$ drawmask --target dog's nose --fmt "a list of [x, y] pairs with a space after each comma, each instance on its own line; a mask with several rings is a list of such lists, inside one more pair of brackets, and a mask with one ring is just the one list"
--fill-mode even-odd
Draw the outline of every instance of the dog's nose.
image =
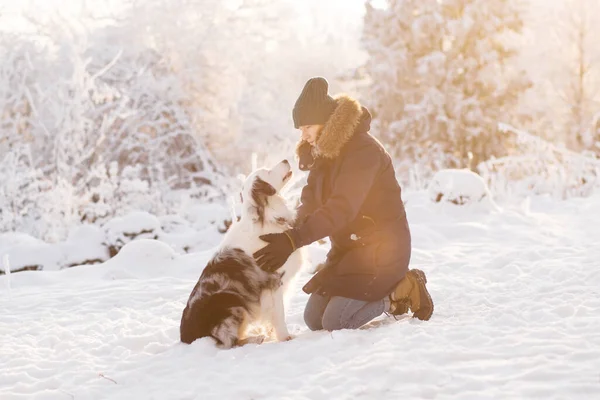
[[289, 161], [286, 159], [285, 159], [281, 162], [288, 165], [289, 165]]

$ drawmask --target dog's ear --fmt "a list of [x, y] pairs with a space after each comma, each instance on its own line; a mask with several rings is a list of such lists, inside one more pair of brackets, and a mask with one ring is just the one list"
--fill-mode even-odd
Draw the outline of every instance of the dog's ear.
[[257, 220], [261, 225], [264, 221], [265, 217], [265, 208], [268, 204], [268, 197], [277, 193], [274, 187], [260, 178], [258, 176], [253, 183], [252, 190], [252, 199], [255, 204], [256, 211], [257, 215]]
[[254, 181], [252, 190], [254, 195], [255, 192], [258, 195], [268, 196], [272, 196], [276, 194], [276, 191], [274, 187], [260, 178], [258, 176]]

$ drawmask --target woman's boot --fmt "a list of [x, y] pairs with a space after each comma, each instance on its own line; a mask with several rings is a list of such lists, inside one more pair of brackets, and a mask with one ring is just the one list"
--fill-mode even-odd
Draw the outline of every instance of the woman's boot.
[[427, 280], [424, 272], [418, 269], [412, 269], [407, 272], [405, 277], [400, 281], [394, 290], [390, 295], [390, 313], [393, 315], [401, 315], [405, 313], [410, 309], [413, 313], [413, 317], [423, 320], [429, 320], [433, 312], [434, 306], [430, 295], [426, 287]]

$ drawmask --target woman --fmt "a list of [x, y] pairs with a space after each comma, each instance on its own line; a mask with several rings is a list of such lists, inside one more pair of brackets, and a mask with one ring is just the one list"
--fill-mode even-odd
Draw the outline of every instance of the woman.
[[264, 235], [260, 238], [269, 243], [253, 255], [264, 270], [274, 271], [281, 267], [294, 250], [328, 236], [332, 246], [323, 267], [302, 289], [310, 296], [305, 309], [304, 320], [311, 330], [356, 329], [385, 312], [398, 316], [411, 310], [416, 318], [428, 321], [433, 311], [433, 303], [426, 287], [426, 278], [422, 271], [408, 268], [411, 252], [411, 237], [399, 186], [390, 156], [378, 141], [369, 134], [371, 115], [367, 109], [348, 96], [331, 97], [328, 93], [328, 83], [324, 78], [316, 77], [307, 82], [293, 109], [294, 126], [302, 133], [297, 149], [301, 170], [308, 171], [307, 185], [303, 187], [296, 225], [285, 233]]

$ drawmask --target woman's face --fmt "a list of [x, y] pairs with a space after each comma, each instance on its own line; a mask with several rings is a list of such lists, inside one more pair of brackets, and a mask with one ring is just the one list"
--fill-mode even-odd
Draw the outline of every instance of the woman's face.
[[304, 126], [300, 126], [301, 134], [301, 138], [308, 143], [313, 146], [315, 145], [318, 135], [323, 128], [323, 125], [302, 125]]

